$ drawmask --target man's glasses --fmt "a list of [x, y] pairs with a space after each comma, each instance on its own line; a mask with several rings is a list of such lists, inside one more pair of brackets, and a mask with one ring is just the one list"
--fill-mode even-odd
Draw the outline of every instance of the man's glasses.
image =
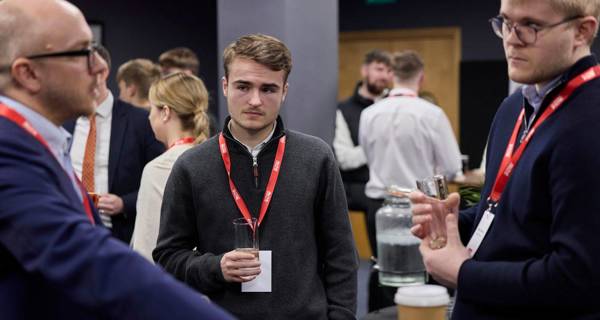
[[499, 37], [503, 39], [511, 34], [510, 33], [514, 31], [518, 39], [526, 45], [530, 45], [535, 43], [539, 32], [545, 29], [550, 29], [565, 23], [581, 18], [581, 16], [570, 17], [556, 23], [543, 26], [539, 26], [534, 24], [519, 24], [507, 21], [504, 17], [500, 16], [489, 19], [492, 26], [494, 33]]
[[[88, 70], [91, 72], [98, 62], [97, 59], [96, 54], [98, 50], [98, 45], [94, 44], [87, 48], [78, 50], [74, 50], [55, 52], [26, 56], [25, 58], [32, 60], [62, 57], [75, 57], [86, 56], [87, 60]], [[9, 71], [12, 65], [0, 67], [0, 72], [4, 72]]]

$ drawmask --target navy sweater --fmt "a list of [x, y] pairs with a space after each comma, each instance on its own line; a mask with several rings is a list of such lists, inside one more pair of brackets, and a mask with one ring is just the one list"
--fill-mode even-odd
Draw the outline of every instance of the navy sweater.
[[[537, 130], [516, 167], [495, 210], [495, 219], [474, 258], [465, 262], [459, 271], [457, 300], [452, 319], [600, 319], [600, 305], [597, 300], [600, 291], [600, 201], [595, 197], [600, 197], [600, 142], [597, 131], [600, 124], [600, 79], [595, 79], [582, 86], [549, 118]], [[513, 128], [525, 101], [519, 90], [503, 102], [495, 117], [490, 132], [485, 184], [481, 199], [488, 197]], [[464, 244], [469, 239], [487, 206], [485, 199], [477, 207], [460, 213], [460, 227]], [[582, 59], [563, 75], [563, 82], [547, 96], [538, 115], [543, 111], [569, 80], [597, 63], [593, 55]]]

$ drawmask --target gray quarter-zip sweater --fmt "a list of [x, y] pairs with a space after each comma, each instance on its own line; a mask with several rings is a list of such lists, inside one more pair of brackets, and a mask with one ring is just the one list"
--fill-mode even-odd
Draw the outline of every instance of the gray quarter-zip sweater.
[[158, 245], [153, 254], [155, 260], [177, 278], [207, 295], [215, 302], [241, 319], [355, 319], [357, 257], [348, 216], [346, 200], [338, 167], [329, 146], [318, 138], [285, 129], [279, 117], [274, 136], [258, 155], [258, 173], [254, 169], [252, 157], [245, 147], [233, 138], [225, 125], [224, 134], [231, 158], [232, 179], [253, 216], [257, 216], [270, 174], [279, 138], [285, 134], [287, 142], [278, 180], [266, 215], [259, 228], [260, 250], [272, 250], [272, 293], [242, 293], [240, 284], [225, 282], [220, 267], [220, 261], [223, 254], [234, 249], [232, 220], [241, 216], [230, 191], [228, 179], [219, 149], [217, 136], [183, 154], [175, 164], [165, 188]]

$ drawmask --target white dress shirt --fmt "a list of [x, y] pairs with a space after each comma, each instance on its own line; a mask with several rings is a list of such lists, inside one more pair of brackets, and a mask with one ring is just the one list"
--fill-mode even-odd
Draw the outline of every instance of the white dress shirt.
[[369, 198], [380, 199], [385, 197], [387, 188], [393, 184], [408, 188], [416, 188], [416, 179], [422, 179], [437, 174], [442, 174], [450, 178], [462, 170], [461, 154], [449, 121], [441, 108], [423, 99], [417, 97], [414, 91], [403, 88], [395, 88], [390, 93], [390, 97], [386, 98], [365, 109], [361, 115], [359, 130], [359, 142], [365, 153], [368, 162], [370, 177], [365, 192]]
[[339, 165], [342, 170], [348, 170], [355, 169], [367, 164], [367, 160], [363, 150], [360, 145], [355, 146], [347, 123], [341, 111], [337, 109], [336, 116], [336, 122], [335, 133], [333, 143], [334, 151]]
[[[108, 167], [112, 119], [112, 112], [114, 99], [110, 91], [107, 97], [96, 109], [96, 149], [94, 167], [94, 181], [95, 193], [100, 194], [108, 193]], [[85, 148], [90, 127], [90, 120], [86, 117], [82, 116], [77, 119], [73, 135], [73, 143], [70, 152], [71, 160], [76, 173], [81, 179]], [[101, 215], [102, 221], [106, 227], [112, 227], [110, 217], [106, 215]]]

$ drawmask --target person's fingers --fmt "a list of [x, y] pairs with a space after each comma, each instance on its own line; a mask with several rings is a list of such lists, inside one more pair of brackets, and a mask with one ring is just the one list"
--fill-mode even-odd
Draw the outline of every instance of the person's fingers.
[[235, 251], [231, 251], [226, 254], [229, 259], [234, 260], [258, 260], [256, 254], [252, 252], [237, 250], [233, 250]]
[[446, 217], [447, 240], [447, 243], [449, 246], [462, 245], [458, 228], [458, 222], [456, 214], [448, 214]]
[[408, 196], [412, 204], [424, 203], [425, 202], [427, 197], [421, 192], [417, 190], [410, 192]]
[[417, 225], [427, 223], [431, 221], [432, 220], [432, 216], [429, 214], [425, 215], [413, 215], [412, 220], [413, 225]]
[[423, 239], [426, 235], [426, 234], [422, 226], [423, 225], [418, 224], [414, 226], [410, 229], [410, 230], [412, 234], [420, 239]]
[[447, 208], [448, 208], [450, 212], [454, 213], [458, 213], [458, 209], [460, 202], [460, 196], [458, 193], [454, 192], [455, 193], [452, 193], [443, 201], [446, 207]]
[[412, 207], [413, 216], [428, 214], [432, 214], [431, 213], [433, 209], [432, 205], [428, 203], [427, 204], [423, 203], [419, 204], [413, 204]]
[[256, 275], [260, 274], [261, 270], [260, 268], [240, 268], [236, 269], [230, 270], [230, 274], [234, 276], [241, 277], [258, 276]]

